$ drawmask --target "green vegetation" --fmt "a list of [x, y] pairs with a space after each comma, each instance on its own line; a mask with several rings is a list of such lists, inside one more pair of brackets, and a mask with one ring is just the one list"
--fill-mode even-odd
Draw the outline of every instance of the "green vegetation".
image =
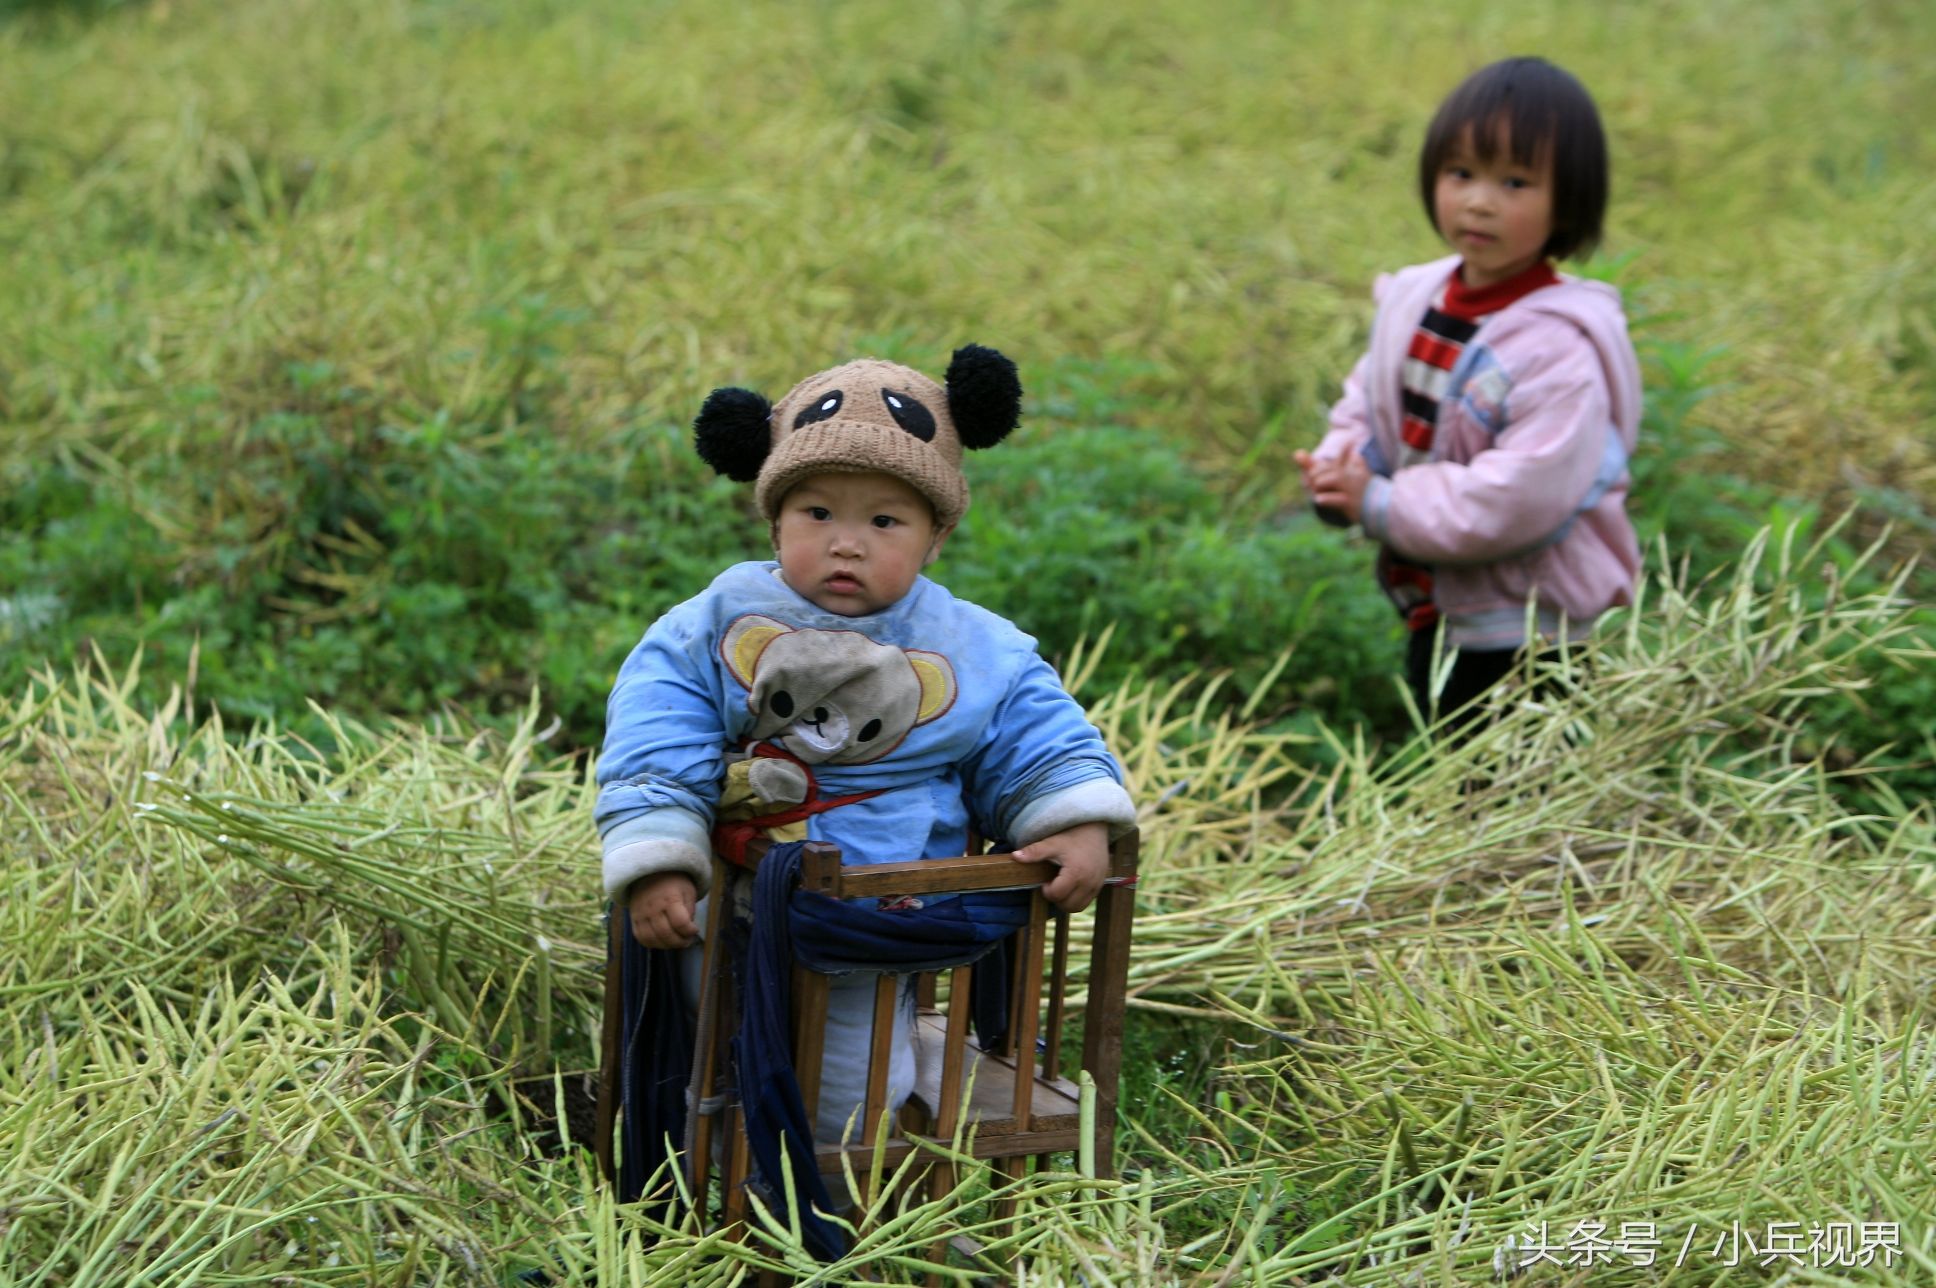
[[[1122, 1180], [1089, 1188], [1061, 1173], [1017, 1186], [1029, 1217], [995, 1249], [1023, 1257], [1034, 1282], [1191, 1282], [1200, 1271], [1280, 1284], [1331, 1274], [1347, 1282], [1480, 1281], [1543, 1221], [1558, 1241], [1580, 1221], [1655, 1222], [1670, 1250], [1685, 1233], [1780, 1222], [1895, 1222], [1897, 1261], [1860, 1277], [1911, 1284], [1936, 1271], [1928, 1140], [1936, 1108], [1927, 988], [1936, 931], [1936, 838], [1925, 815], [1853, 816], [1783, 738], [1815, 695], [1851, 683], [1850, 647], [1929, 661], [1887, 593], [1808, 609], [1801, 574], [1822, 552], [1794, 546], [1708, 597], [1656, 581], [1652, 613], [1600, 649], [1591, 700], [1555, 707], [1513, 704], [1466, 750], [1378, 764], [1349, 747], [1322, 770], [1297, 735], [1257, 733], [1180, 687], [1124, 686], [1092, 701], [1149, 812], [1139, 922]], [[0, 891], [0, 1132], [0, 1261], [21, 1284], [492, 1283], [529, 1266], [599, 1285], [730, 1282], [746, 1265], [802, 1257], [677, 1229], [632, 1249], [583, 1151], [556, 1148], [593, 1057], [598, 909], [583, 877], [590, 790], [579, 768], [540, 754], [535, 709], [510, 730], [333, 727], [338, 757], [144, 710], [128, 700], [137, 676], [96, 673], [25, 691], [0, 717], [0, 828], [13, 839]], [[937, 1221], [975, 1219], [991, 1178], [972, 1169], [957, 1196], [906, 1211], [821, 1282], [914, 1282]], [[1706, 1253], [1660, 1282], [1710, 1283], [1722, 1272]], [[1611, 1284], [1634, 1272], [1618, 1261], [1591, 1276]]]
[[[333, 434], [324, 417], [282, 414], [228, 446], [244, 463], [205, 488], [183, 483], [178, 461], [120, 470], [114, 487], [88, 481], [89, 466], [61, 456], [36, 465], [0, 509], [14, 531], [34, 534], [5, 548], [15, 585], [60, 588], [16, 595], [10, 631], [16, 684], [42, 654], [70, 655], [88, 641], [116, 659], [147, 649], [149, 693], [158, 699], [192, 656], [196, 695], [237, 719], [301, 712], [307, 697], [363, 713], [417, 714], [459, 700], [482, 710], [518, 710], [536, 682], [564, 724], [563, 746], [596, 745], [612, 674], [647, 623], [738, 559], [770, 557], [766, 528], [734, 488], [695, 461], [681, 431], [660, 424], [628, 428], [597, 454], [554, 451], [544, 430], [522, 424], [464, 441], [439, 431]], [[1096, 422], [1079, 434], [1025, 433], [981, 463], [975, 512], [936, 573], [957, 592], [1034, 626], [1056, 656], [1114, 622], [1135, 623], [1137, 644], [1109, 658], [1111, 678], [1132, 669], [1173, 673], [1211, 660], [1255, 677], [1293, 641], [1327, 664], [1286, 691], [1338, 719], [1379, 711], [1393, 631], [1391, 614], [1368, 581], [1362, 556], [1313, 523], [1272, 521], [1253, 505], [1233, 519], [1222, 496], [1166, 441], [1150, 433]], [[260, 510], [203, 537], [149, 517], [215, 511], [226, 483]]]
[[[300, 714], [311, 697], [360, 716], [520, 709], [537, 683], [578, 745], [596, 739], [603, 686], [642, 626], [723, 562], [764, 548], [678, 441], [707, 387], [737, 381], [773, 390], [836, 357], [871, 350], [934, 367], [962, 339], [994, 342], [1021, 360], [1033, 396], [1024, 440], [975, 460], [982, 505], [944, 573], [999, 603], [1038, 581], [1051, 612], [1016, 609], [1056, 655], [1114, 615], [1139, 632], [1113, 665], [1171, 672], [1176, 661], [1251, 668], [1293, 638], [1309, 650], [1274, 705], [1399, 731], [1364, 555], [1302, 521], [1289, 449], [1311, 439], [1365, 329], [1373, 273], [1435, 252], [1407, 173], [1411, 145], [1450, 67], [1508, 47], [1546, 49], [1598, 88], [1619, 154], [1608, 258], [1593, 268], [1625, 285], [1656, 390], [1636, 507], [1706, 569], [1724, 563], [1776, 508], [1864, 506], [1918, 544], [1932, 528], [1930, 180], [1921, 82], [1900, 54], [1929, 33], [1919, 10], [1797, 5], [1787, 24], [1746, 8], [1558, 19], [1532, 6], [1337, 23], [1261, 7], [1129, 16], [1054, 5], [959, 3], [914, 26], [855, 5], [744, 11], [606, 4], [330, 5], [37, 5], [0, 28], [9, 141], [0, 173], [0, 241], [12, 254], [0, 298], [0, 677], [14, 687], [41, 657], [126, 659], [145, 641], [152, 700], [194, 660], [198, 692], [241, 719]], [[1074, 476], [1096, 490], [1040, 517], [1026, 506], [1109, 424], [1145, 435]], [[1156, 477], [1165, 495], [1146, 513], [1119, 498]], [[1069, 532], [1088, 507], [1114, 513], [1105, 534]], [[1324, 594], [1322, 630], [1303, 601]]]
[[[935, 369], [971, 338], [1013, 354], [1030, 393], [1022, 432], [969, 462], [976, 504], [936, 575], [1036, 632], [1092, 700], [1149, 807], [1123, 1187], [1036, 1197], [1019, 1251], [1040, 1282], [1217, 1280], [1486, 1281], [1504, 1239], [1537, 1222], [1902, 1221], [1905, 1283], [1936, 1272], [1929, 1038], [1936, 701], [1930, 573], [1901, 569], [1936, 533], [1936, 95], [1924, 67], [1936, 10], [1841, 0], [1686, 6], [1111, 6], [1088, 0], [718, 6], [505, 0], [181, 4], [181, 0], [22, 0], [0, 16], [0, 928], [0, 1284], [487, 1283], [540, 1263], [607, 1284], [727, 1281], [752, 1253], [675, 1234], [649, 1255], [626, 1250], [584, 1156], [554, 1146], [591, 1060], [595, 915], [586, 773], [611, 674], [652, 617], [767, 542], [743, 495], [695, 462], [683, 427], [714, 384], [765, 388], [864, 351]], [[1374, 273], [1436, 253], [1410, 179], [1412, 149], [1433, 102], [1467, 66], [1532, 49], [1577, 70], [1601, 100], [1617, 156], [1607, 256], [1585, 267], [1624, 289], [1649, 382], [1632, 502], [1656, 570], [1642, 608], [1615, 618], [1578, 706], [1523, 704], [1463, 752], [1407, 748], [1395, 621], [1368, 578], [1369, 550], [1308, 517], [1291, 466], [1364, 338]], [[915, 1249], [938, 1212], [919, 1212], [880, 1253]]]

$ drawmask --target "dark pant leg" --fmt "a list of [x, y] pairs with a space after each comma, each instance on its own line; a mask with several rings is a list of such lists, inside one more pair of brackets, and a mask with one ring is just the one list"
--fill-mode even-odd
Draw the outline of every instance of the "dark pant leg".
[[1411, 631], [1407, 656], [1407, 680], [1419, 709], [1431, 721], [1442, 715], [1449, 717], [1444, 734], [1456, 741], [1468, 734], [1476, 713], [1470, 709], [1474, 702], [1513, 670], [1523, 652], [1519, 649], [1480, 650], [1456, 649], [1451, 670], [1434, 710], [1430, 692], [1436, 635], [1434, 630]]
[[[679, 977], [679, 950], [643, 949], [629, 933], [623, 936], [620, 958], [624, 1010], [620, 1069], [622, 1153], [618, 1193], [621, 1203], [640, 1199], [656, 1169], [673, 1155], [667, 1143], [684, 1140], [687, 1095], [695, 1038], [695, 1021], [683, 995]], [[624, 903], [614, 905], [611, 916], [628, 916]], [[663, 1190], [655, 1202], [665, 1202]]]

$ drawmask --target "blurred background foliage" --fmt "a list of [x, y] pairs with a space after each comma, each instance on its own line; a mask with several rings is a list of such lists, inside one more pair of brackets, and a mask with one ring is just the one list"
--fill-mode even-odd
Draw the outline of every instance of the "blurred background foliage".
[[[1930, 10], [1909, 4], [1655, 5], [1594, 12], [1512, 3], [1387, 16], [1269, 5], [1119, 7], [1077, 2], [735, 6], [434, 0], [352, 4], [13, 4], [0, 26], [0, 241], [10, 265], [0, 296], [0, 683], [98, 651], [118, 667], [140, 650], [153, 697], [180, 683], [239, 723], [276, 715], [321, 736], [306, 699], [355, 715], [522, 710], [535, 683], [563, 722], [556, 746], [596, 745], [609, 678], [644, 626], [729, 561], [768, 553], [745, 496], [695, 463], [683, 428], [710, 386], [743, 382], [776, 394], [805, 372], [868, 351], [938, 370], [955, 343], [978, 339], [1018, 358], [1030, 393], [1025, 429], [969, 465], [977, 505], [935, 575], [1039, 635], [1051, 656], [1115, 623], [1101, 681], [1225, 667], [1252, 681], [1294, 647], [1261, 709], [1298, 727], [1320, 718], [1398, 734], [1397, 625], [1369, 581], [1369, 548], [1309, 520], [1288, 454], [1311, 440], [1368, 327], [1374, 273], [1437, 253], [1411, 177], [1423, 120], [1466, 67], [1535, 49], [1576, 70], [1599, 97], [1616, 151], [1605, 256], [1585, 268], [1624, 288], [1650, 383], [1632, 510], [1700, 573], [1727, 563], [1761, 524], [1857, 512], [1851, 543], [1892, 526], [1892, 553], [1915, 554], [1936, 527], [1936, 217]], [[1811, 736], [1927, 762], [1936, 679], [1891, 671], [1862, 699], [1827, 703]]]

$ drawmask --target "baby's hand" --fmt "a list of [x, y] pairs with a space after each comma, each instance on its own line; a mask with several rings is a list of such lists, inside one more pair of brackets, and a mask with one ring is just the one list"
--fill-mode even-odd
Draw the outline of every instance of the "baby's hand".
[[695, 916], [697, 893], [695, 882], [684, 873], [667, 872], [641, 878], [632, 883], [626, 898], [633, 938], [643, 948], [682, 948], [692, 944], [698, 932]]
[[1064, 912], [1079, 912], [1091, 903], [1101, 889], [1108, 872], [1108, 826], [1100, 822], [1084, 823], [1042, 838], [1012, 853], [1012, 857], [1019, 862], [1054, 862], [1061, 868], [1060, 873], [1043, 887], [1044, 896]]

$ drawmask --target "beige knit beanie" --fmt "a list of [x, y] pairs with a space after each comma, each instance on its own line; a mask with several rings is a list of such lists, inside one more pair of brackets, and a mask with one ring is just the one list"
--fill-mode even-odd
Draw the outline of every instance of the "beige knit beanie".
[[720, 387], [708, 397], [694, 424], [697, 452], [719, 472], [738, 481], [756, 481], [755, 498], [763, 514], [773, 522], [789, 489], [811, 474], [830, 472], [881, 472], [903, 480], [931, 501], [939, 527], [955, 526], [969, 507], [968, 487], [961, 469], [963, 447], [982, 449], [1001, 441], [1018, 423], [1021, 389], [1014, 364], [995, 350], [971, 344], [954, 352], [944, 386], [907, 367], [875, 359], [856, 360], [803, 379], [775, 405], [751, 390]]

